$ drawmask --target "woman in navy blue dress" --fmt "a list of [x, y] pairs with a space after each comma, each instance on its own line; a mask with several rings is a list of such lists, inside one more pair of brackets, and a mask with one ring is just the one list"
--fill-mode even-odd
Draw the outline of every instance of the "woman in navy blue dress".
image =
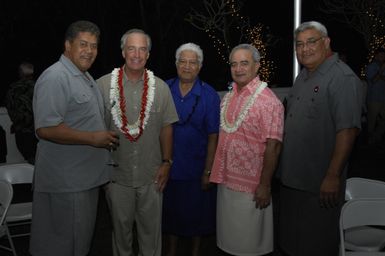
[[203, 59], [203, 52], [198, 45], [191, 43], [180, 45], [176, 52], [176, 65], [178, 77], [166, 81], [170, 88], [179, 117], [179, 121], [173, 125], [173, 164], [163, 198], [163, 231], [168, 242], [168, 256], [174, 256], [176, 252], [178, 237], [192, 237], [192, 255], [197, 256], [199, 252], [201, 236], [215, 233], [216, 187], [208, 182], [217, 144], [219, 124], [220, 99], [217, 92], [209, 85], [198, 78]]

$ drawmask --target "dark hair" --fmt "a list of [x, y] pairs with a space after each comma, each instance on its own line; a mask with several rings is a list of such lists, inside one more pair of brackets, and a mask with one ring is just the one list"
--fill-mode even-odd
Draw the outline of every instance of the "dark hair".
[[73, 22], [67, 29], [65, 35], [65, 41], [71, 41], [75, 39], [81, 31], [82, 32], [88, 32], [96, 36], [97, 37], [97, 41], [99, 42], [100, 34], [100, 30], [97, 25], [89, 21], [81, 20], [79, 21]]

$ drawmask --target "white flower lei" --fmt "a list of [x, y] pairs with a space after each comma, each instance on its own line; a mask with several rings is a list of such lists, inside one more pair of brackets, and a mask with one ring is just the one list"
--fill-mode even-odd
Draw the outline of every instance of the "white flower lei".
[[249, 98], [245, 104], [244, 105], [234, 123], [232, 124], [227, 120], [226, 115], [231, 97], [234, 95], [234, 91], [232, 91], [226, 94], [223, 100], [223, 104], [221, 108], [220, 115], [220, 123], [221, 127], [225, 132], [230, 133], [237, 131], [240, 126], [245, 118], [249, 110], [254, 103], [257, 97], [267, 85], [267, 83], [263, 81], [260, 85]]
[[[115, 125], [122, 133], [126, 132], [121, 128], [124, 128], [122, 122], [122, 111], [120, 107], [120, 102], [121, 100], [119, 90], [119, 72], [120, 68], [115, 68], [112, 72], [111, 78], [110, 95], [111, 112]], [[144, 116], [143, 125], [142, 129], [144, 130], [149, 118], [150, 114], [150, 110], [152, 105], [154, 101], [155, 81], [154, 75], [152, 71], [146, 69], [148, 80], [148, 90], [146, 96], [147, 100], [146, 105], [144, 111]], [[140, 131], [139, 127], [141, 122], [140, 117], [140, 113], [138, 118], [134, 124], [127, 124], [128, 132], [131, 136], [139, 135]], [[145, 84], [147, 81], [144, 81]], [[124, 95], [121, 96], [124, 97]]]

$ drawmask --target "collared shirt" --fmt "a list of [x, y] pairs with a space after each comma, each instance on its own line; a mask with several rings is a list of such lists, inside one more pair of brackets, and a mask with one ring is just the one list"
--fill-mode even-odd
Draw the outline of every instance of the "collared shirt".
[[[56, 126], [62, 123], [73, 129], [83, 131], [95, 131], [106, 130], [103, 113], [103, 100], [96, 83], [88, 72], [83, 73], [66, 57], [62, 55], [60, 60], [44, 71], [37, 81], [35, 87], [33, 103], [35, 118], [35, 128], [49, 127]], [[107, 149], [99, 148], [88, 145], [69, 145], [56, 143], [40, 138], [38, 145], [35, 166], [35, 175], [34, 186], [36, 191], [43, 192], [73, 192], [86, 190], [100, 185], [109, 181], [109, 168], [107, 164], [109, 158]]]
[[[263, 162], [267, 139], [274, 139], [282, 141], [283, 131], [283, 123], [284, 109], [282, 103], [270, 89], [266, 87], [257, 97], [254, 102], [237, 131], [232, 133], [228, 133], [221, 129], [219, 136], [219, 140], [210, 180], [212, 182], [225, 184], [229, 188], [238, 191], [249, 193], [254, 193], [260, 181], [260, 177], [263, 166]], [[233, 95], [230, 100], [226, 115], [227, 120], [232, 124], [238, 116], [241, 110], [255, 90], [261, 85], [258, 76], [247, 85], [239, 92], [236, 84], [233, 85]], [[223, 99], [221, 104], [223, 105]]]
[[328, 168], [334, 150], [337, 132], [343, 129], [361, 127], [362, 83], [350, 68], [344, 63], [338, 59], [338, 55], [334, 54], [323, 62], [311, 75], [305, 68], [299, 74], [287, 98], [287, 115], [285, 121], [285, 131], [280, 164], [278, 172], [283, 184], [290, 187], [315, 193], [319, 193], [320, 186]]
[[179, 118], [178, 122], [174, 123], [173, 128], [173, 163], [170, 174], [170, 179], [181, 180], [200, 180], [204, 170], [207, 152], [208, 136], [219, 132], [219, 111], [220, 99], [218, 93], [209, 85], [198, 78], [194, 83], [192, 88], [187, 95], [182, 96], [180, 91], [178, 78], [167, 80], [166, 82], [170, 87]]
[[[153, 182], [157, 171], [162, 162], [161, 146], [159, 137], [162, 128], [179, 120], [178, 118], [174, 103], [169, 89], [166, 83], [157, 77], [155, 77], [155, 92], [154, 101], [151, 108], [149, 118], [142, 135], [136, 142], [132, 142], [125, 138], [124, 134], [115, 126], [111, 113], [110, 95], [111, 77], [111, 73], [98, 79], [97, 82], [101, 89], [104, 100], [106, 123], [109, 128], [115, 130], [119, 133], [119, 146], [113, 154], [114, 161], [118, 162], [119, 166], [114, 168], [112, 176], [112, 181], [131, 187], [138, 187], [149, 184]], [[143, 76], [139, 81], [133, 82], [128, 80], [124, 72], [123, 82], [124, 94], [126, 102], [126, 114], [129, 124], [134, 123], [137, 119], [141, 109], [143, 85]]]

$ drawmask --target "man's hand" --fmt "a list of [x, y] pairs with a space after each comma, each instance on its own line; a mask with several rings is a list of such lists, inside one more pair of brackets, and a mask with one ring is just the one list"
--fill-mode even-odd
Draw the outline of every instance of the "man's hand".
[[256, 203], [256, 208], [262, 209], [267, 207], [270, 203], [271, 197], [270, 187], [262, 184], [259, 184], [257, 188], [254, 196], [254, 200]]
[[104, 130], [100, 131], [83, 131], [74, 129], [70, 127], [63, 123], [61, 123], [55, 126], [38, 128], [36, 132], [39, 138], [61, 144], [70, 145], [87, 145], [100, 148], [108, 148], [106, 149], [115, 148], [119, 145], [119, 141], [118, 134], [114, 131], [108, 131]]
[[95, 131], [97, 132], [93, 132], [93, 135], [92, 146], [102, 148], [111, 149], [116, 149], [119, 144], [119, 138], [116, 132], [112, 131]]
[[339, 200], [340, 186], [340, 177], [335, 175], [326, 175], [322, 182], [320, 189], [320, 201], [321, 207], [328, 208], [332, 208], [336, 206], [337, 206]]
[[208, 190], [210, 187], [210, 183], [209, 178], [210, 176], [204, 171], [203, 175], [202, 173], [201, 182], [201, 186], [202, 190]]
[[163, 192], [164, 189], [167, 183], [169, 176], [171, 165], [167, 163], [163, 163], [159, 168], [156, 175], [154, 183], [157, 185], [157, 188], [159, 192]]
[[330, 208], [337, 206], [339, 202], [340, 198], [339, 198], [341, 191], [340, 192], [341, 183], [340, 179], [341, 174], [344, 169], [350, 153], [353, 148], [355, 139], [359, 132], [359, 128], [346, 128], [348, 129], [343, 129], [337, 132], [336, 136], [335, 147], [325, 176], [321, 184], [320, 191], [320, 201], [321, 207]]

